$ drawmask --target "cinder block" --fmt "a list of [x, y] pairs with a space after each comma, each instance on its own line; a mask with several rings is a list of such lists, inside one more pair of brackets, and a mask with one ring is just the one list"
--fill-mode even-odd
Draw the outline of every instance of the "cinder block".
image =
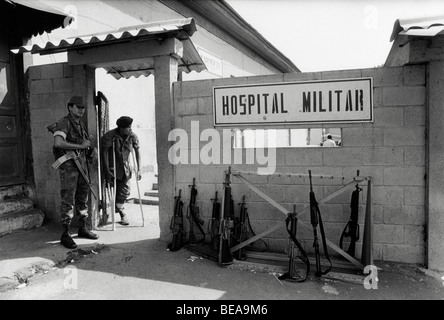
[[64, 64], [63, 67], [63, 77], [66, 78], [72, 78], [73, 76], [73, 67], [67, 64]]
[[[309, 201], [309, 195], [310, 189], [309, 185], [300, 185], [298, 186], [295, 185], [291, 186], [287, 186], [285, 189], [285, 202], [290, 203], [308, 203]], [[322, 196], [323, 191], [322, 187], [317, 186], [313, 189], [318, 196]]]
[[383, 212], [384, 216], [383, 221], [386, 224], [393, 224], [391, 225], [397, 224], [404, 224], [405, 222], [404, 207], [400, 206], [383, 206]]
[[380, 68], [362, 69], [362, 77], [373, 77], [373, 86], [376, 87], [399, 86], [403, 86], [403, 81], [404, 71], [402, 67], [398, 67], [394, 68]]
[[[214, 79], [211, 85], [212, 87], [229, 86], [245, 85], [248, 84], [248, 78], [246, 77], [234, 77], [229, 78], [226, 78]], [[263, 77], [267, 77], [265, 76], [260, 76]]]
[[198, 98], [198, 114], [206, 114], [204, 115], [211, 114], [209, 115], [213, 116], [213, 99], [210, 97], [207, 97], [203, 98]]
[[59, 79], [55, 79], [53, 80], [54, 86], [54, 92], [72, 92], [73, 88], [73, 79], [71, 78], [61, 78]]
[[[257, 185], [255, 186], [261, 190], [261, 191], [274, 200], [279, 203], [285, 202], [285, 186], [273, 185]], [[261, 197], [254, 192], [251, 195], [251, 201], [264, 201]]]
[[41, 78], [44, 79], [59, 79], [64, 77], [64, 64], [59, 63], [57, 64], [53, 64], [45, 65], [41, 66]]
[[372, 192], [372, 203], [379, 205], [389, 205], [400, 206], [404, 204], [404, 188], [399, 186], [374, 186]]
[[[371, 211], [372, 223], [375, 224], [383, 224], [384, 222], [384, 206], [382, 205], [378, 205], [372, 204]], [[360, 213], [361, 220], [359, 220], [361, 224], [362, 223], [365, 221], [365, 215], [366, 213], [364, 208], [363, 210], [359, 212], [362, 212], [362, 216]], [[361, 227], [364, 228], [364, 227], [365, 226]]]
[[404, 201], [403, 201], [406, 206], [423, 206], [425, 205], [424, 201], [425, 197], [425, 187], [405, 186], [404, 189]]
[[397, 147], [406, 146], [425, 146], [425, 128], [421, 126], [415, 127], [410, 127], [388, 128], [384, 129], [384, 146], [393, 146]]
[[412, 245], [383, 245], [383, 260], [388, 261], [393, 261], [406, 263], [423, 264], [424, 262], [424, 255], [425, 253], [424, 246]]
[[321, 80], [322, 78], [322, 73], [320, 72], [309, 72], [305, 73], [288, 73], [284, 74], [284, 82], [299, 82], [315, 80]]
[[276, 83], [278, 84], [283, 82], [284, 80], [284, 75], [282, 74], [272, 74], [274, 75], [258, 76], [254, 76], [246, 77], [247, 83], [250, 84], [255, 84]]
[[425, 164], [425, 147], [408, 147], [404, 148], [404, 161], [405, 165], [414, 166], [424, 166]]
[[200, 177], [199, 172], [200, 174], [199, 168], [198, 166], [188, 165], [177, 165], [176, 167], [175, 165], [176, 173], [176, 182], [183, 183], [187, 183], [192, 184], [193, 178], [196, 178], [196, 181], [200, 182]]
[[[297, 148], [290, 148], [286, 149], [285, 156], [285, 162], [287, 166], [296, 166], [307, 165], [318, 166], [322, 165], [322, 153], [321, 149], [311, 149], [307, 148], [303, 149]], [[305, 152], [301, 152], [302, 149]]]
[[356, 165], [362, 165], [363, 157], [361, 148], [342, 147], [338, 148], [325, 148], [321, 149], [323, 154], [323, 164], [329, 166]]
[[405, 217], [405, 221], [406, 225], [413, 225], [420, 226], [424, 225], [425, 221], [425, 215], [424, 206], [406, 206], [404, 207]]
[[387, 87], [383, 88], [383, 106], [407, 106], [424, 105], [426, 102], [426, 88], [422, 86], [414, 86], [410, 87]]
[[[344, 228], [349, 219], [350, 215], [349, 205], [336, 204], [332, 204], [328, 203], [329, 204], [323, 204], [319, 205], [320, 211], [322, 216], [322, 220], [325, 222], [331, 222], [342, 223], [340, 224], [339, 225], [339, 229]], [[339, 236], [342, 231], [343, 230], [339, 230]]]
[[376, 166], [381, 165], [404, 165], [404, 148], [399, 148], [391, 147], [393, 148], [379, 147], [374, 147], [372, 148], [363, 148], [363, 165], [372, 165]]
[[360, 69], [354, 69], [352, 70], [344, 70], [326, 71], [321, 73], [322, 77], [322, 80], [341, 79], [358, 78], [362, 77], [362, 70]]
[[402, 186], [425, 186], [425, 167], [386, 167], [384, 170], [384, 185], [391, 186], [389, 185]]
[[405, 242], [406, 244], [415, 245], [424, 245], [426, 236], [425, 233], [425, 226], [410, 225], [406, 225], [404, 226], [405, 230]]
[[211, 97], [213, 94], [213, 85], [216, 85], [210, 80], [201, 80], [199, 81], [190, 81], [182, 82], [180, 90], [180, 94], [181, 95], [176, 98], [182, 97], [180, 98], [190, 98], [207, 97]]
[[373, 93], [373, 103], [374, 107], [379, 107], [383, 106], [383, 101], [382, 103], [383, 97], [383, 89], [381, 88], [374, 88]]
[[47, 109], [50, 104], [51, 99], [52, 95], [50, 94], [31, 94], [30, 97], [30, 109]]
[[404, 225], [383, 225], [373, 224], [373, 230], [374, 242], [386, 244], [404, 244]]
[[425, 85], [426, 83], [426, 69], [425, 65], [407, 65], [403, 67], [404, 71], [404, 84], [412, 86], [413, 85]]
[[214, 166], [200, 166], [199, 168], [200, 172], [199, 174], [201, 183], [223, 183], [225, 180], [224, 170], [226, 170], [226, 168], [221, 166], [220, 167]]
[[404, 119], [405, 123], [405, 126], [425, 126], [426, 124], [426, 107], [424, 106], [415, 106], [411, 107], [405, 107], [405, 115]]
[[403, 126], [404, 122], [404, 109], [399, 107], [376, 107], [374, 110], [374, 116], [375, 120], [374, 125], [376, 127], [383, 127], [387, 126], [392, 127], [399, 127]]
[[176, 111], [176, 115], [196, 115], [198, 112], [198, 99], [196, 98], [188, 98], [186, 99], [176, 99], [175, 102]]
[[30, 68], [29, 66], [28, 72], [29, 80], [37, 80], [41, 79], [41, 73], [42, 66], [31, 66]]
[[52, 93], [53, 91], [53, 87], [52, 80], [32, 80], [30, 84], [30, 94], [37, 94]]
[[[383, 142], [384, 132], [382, 128], [368, 127], [370, 128], [354, 127], [342, 128], [342, 145], [345, 147], [351, 147], [374, 146], [382, 146]], [[338, 150], [343, 150], [342, 148], [338, 148]]]

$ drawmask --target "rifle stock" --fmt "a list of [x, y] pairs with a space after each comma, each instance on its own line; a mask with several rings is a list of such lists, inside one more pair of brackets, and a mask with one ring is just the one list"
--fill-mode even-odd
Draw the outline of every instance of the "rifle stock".
[[220, 236], [220, 240], [219, 255], [218, 260], [220, 266], [225, 266], [229, 265], [233, 263], [233, 258], [230, 249], [230, 240], [232, 224], [232, 220], [229, 218], [233, 216], [232, 212], [232, 202], [231, 187], [230, 178], [231, 172], [230, 168], [226, 176], [226, 180], [224, 183], [224, 194], [222, 215], [221, 219], [219, 232]]
[[[193, 183], [194, 184], [190, 185], [191, 189], [190, 201], [188, 209], [189, 209], [189, 221], [190, 225], [189, 238], [189, 244], [193, 244], [197, 243], [202, 242], [205, 240], [205, 233], [202, 227], [204, 223], [204, 222], [199, 216], [199, 209], [196, 205], [197, 191], [195, 182], [195, 178], [193, 178]], [[194, 229], [194, 224], [196, 224], [203, 237], [201, 240], [197, 241], [196, 240]]]
[[172, 218], [170, 228], [173, 234], [172, 243], [167, 246], [172, 252], [177, 251], [183, 247], [184, 243], [184, 239], [185, 233], [183, 229], [183, 213], [182, 209], [183, 207], [183, 203], [181, 199], [181, 190], [179, 190], [179, 195], [175, 197], [174, 214]]
[[221, 209], [221, 205], [218, 199], [218, 193], [216, 190], [215, 194], [215, 198], [210, 200], [214, 201], [213, 202], [212, 212], [211, 227], [211, 246], [213, 250], [217, 251], [219, 248], [220, 236], [219, 232], [220, 222]]

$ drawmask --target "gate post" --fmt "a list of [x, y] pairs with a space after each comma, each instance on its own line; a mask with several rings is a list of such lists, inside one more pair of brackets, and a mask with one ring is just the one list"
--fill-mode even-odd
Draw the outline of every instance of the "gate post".
[[168, 136], [174, 125], [174, 111], [173, 88], [173, 83], [177, 81], [178, 75], [178, 60], [174, 57], [182, 51], [182, 43], [176, 39], [168, 39], [172, 48], [173, 54], [154, 57], [155, 73], [155, 111], [157, 155], [158, 169], [159, 203], [159, 214], [160, 238], [165, 241], [169, 240], [170, 234], [169, 224], [173, 213], [174, 181], [174, 168], [168, 158], [168, 152], [173, 142], [168, 142]]

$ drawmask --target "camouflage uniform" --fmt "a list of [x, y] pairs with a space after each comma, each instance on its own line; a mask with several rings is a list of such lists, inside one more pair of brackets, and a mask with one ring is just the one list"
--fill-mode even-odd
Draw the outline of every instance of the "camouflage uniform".
[[131, 153], [133, 149], [139, 149], [139, 141], [137, 135], [131, 132], [131, 135], [124, 137], [119, 134], [119, 129], [117, 128], [107, 132], [102, 138], [101, 149], [109, 149], [109, 158], [110, 170], [113, 174], [113, 155], [112, 151], [113, 145], [113, 141], [115, 142], [116, 162], [116, 212], [123, 212], [123, 206], [130, 194], [130, 185], [128, 183], [132, 176], [132, 167], [130, 161]]
[[[72, 159], [64, 163], [60, 166], [61, 196], [61, 204], [60, 209], [62, 225], [69, 225], [74, 217], [74, 210], [79, 217], [83, 220], [88, 217], [88, 205], [87, 205], [89, 189], [87, 182], [86, 182]], [[85, 140], [89, 140], [89, 136], [83, 123], [76, 123], [72, 115], [69, 115], [59, 120], [54, 131], [54, 136], [62, 136], [67, 142], [81, 145]], [[79, 156], [78, 160], [85, 173], [88, 174], [87, 157], [88, 150], [72, 150]], [[54, 156], [56, 160], [66, 154], [67, 150], [53, 147]]]

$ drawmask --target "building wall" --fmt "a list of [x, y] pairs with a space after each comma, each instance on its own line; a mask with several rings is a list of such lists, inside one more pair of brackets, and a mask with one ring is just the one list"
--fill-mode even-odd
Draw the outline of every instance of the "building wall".
[[[213, 126], [212, 101], [212, 86], [311, 80], [340, 79], [366, 77], [374, 77], [374, 123], [337, 125], [342, 128], [343, 148], [308, 148], [280, 149], [276, 151], [277, 167], [276, 172], [287, 173], [307, 173], [312, 170], [313, 175], [325, 175], [354, 177], [359, 169], [361, 176], [371, 176], [373, 185], [372, 192], [372, 210], [374, 249], [374, 259], [415, 263], [424, 263], [425, 245], [425, 168], [426, 94], [424, 66], [407, 66], [396, 68], [382, 68], [279, 75], [174, 83], [175, 112], [175, 127], [184, 129], [191, 138], [191, 121], [198, 121], [200, 132]], [[206, 219], [205, 230], [211, 215], [211, 201], [216, 191], [223, 195], [224, 170], [228, 170], [228, 165], [220, 164], [203, 165], [199, 164], [179, 164], [175, 166], [176, 193], [181, 188], [186, 208], [189, 198], [189, 185], [195, 177], [198, 193], [197, 199], [201, 214]], [[248, 175], [248, 179], [291, 212], [295, 203], [299, 211], [308, 204], [309, 185], [307, 179], [294, 177]], [[232, 182], [234, 202], [238, 203], [245, 194], [252, 227], [257, 234], [268, 229], [286, 217], [259, 197], [234, 176]], [[327, 237], [336, 244], [350, 215], [351, 191], [343, 194], [320, 207], [326, 230]], [[318, 201], [339, 188], [343, 181], [314, 179], [314, 188]], [[281, 228], [265, 238], [271, 251], [284, 252], [288, 237], [285, 230]], [[308, 252], [312, 250], [312, 231], [299, 227], [298, 237]], [[172, 213], [166, 212], [161, 219], [161, 238], [168, 241], [172, 238], [168, 223]], [[360, 200], [360, 210], [361, 240], [363, 235], [367, 188], [364, 182]], [[232, 170], [255, 172], [259, 164], [246, 165], [244, 160], [243, 165], [231, 165]], [[303, 215], [301, 219], [309, 223], [309, 215]], [[357, 256], [361, 254], [359, 242], [357, 246]], [[208, 142], [200, 142], [201, 150]], [[189, 157], [193, 150], [189, 147]]]
[[73, 68], [64, 64], [55, 64], [48, 66], [37, 66], [29, 68], [28, 73], [29, 80], [28, 85], [30, 93], [29, 97], [32, 147], [34, 166], [36, 190], [36, 205], [44, 212], [47, 219], [55, 221], [60, 221], [60, 215], [59, 210], [60, 204], [60, 185], [59, 172], [51, 167], [52, 163], [55, 161], [52, 149], [54, 141], [53, 136], [47, 129], [48, 126], [54, 123], [68, 114], [66, 105], [72, 95], [74, 85], [73, 74]]

